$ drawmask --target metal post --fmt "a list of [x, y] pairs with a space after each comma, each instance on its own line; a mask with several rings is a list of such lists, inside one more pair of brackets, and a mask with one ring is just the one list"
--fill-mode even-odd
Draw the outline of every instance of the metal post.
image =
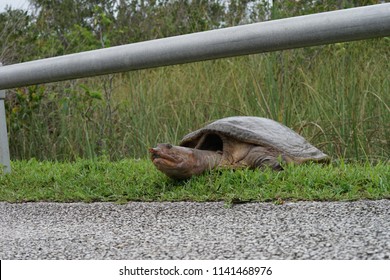
[[[6, 119], [5, 105], [4, 101], [5, 97], [5, 90], [0, 90], [0, 175], [3, 173], [11, 173], [10, 156], [9, 150], [8, 137]], [[0, 68], [2, 67], [2, 63], [0, 61]]]
[[4, 103], [5, 96], [5, 92], [4, 90], [0, 90], [0, 175], [3, 173], [10, 173], [11, 171], [10, 158], [9, 149], [8, 138], [6, 120], [5, 104]]

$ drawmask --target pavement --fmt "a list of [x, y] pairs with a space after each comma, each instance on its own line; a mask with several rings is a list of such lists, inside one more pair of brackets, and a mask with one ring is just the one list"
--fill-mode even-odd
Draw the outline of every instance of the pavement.
[[316, 259], [390, 259], [390, 200], [366, 201], [367, 200], [352, 202], [299, 202], [277, 205], [270, 203], [251, 203], [234, 205], [228, 208], [223, 202], [206, 203], [178, 202], [149, 203], [133, 202], [122, 205], [110, 203], [29, 203], [13, 204], [0, 202], [0, 259], [96, 259], [100, 260], [117, 259]]

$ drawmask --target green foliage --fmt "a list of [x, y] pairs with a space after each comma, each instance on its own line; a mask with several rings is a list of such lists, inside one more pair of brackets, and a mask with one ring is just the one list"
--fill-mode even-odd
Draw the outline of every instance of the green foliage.
[[218, 170], [184, 181], [173, 181], [155, 169], [150, 160], [140, 160], [128, 159], [110, 163], [105, 157], [94, 160], [78, 159], [74, 162], [58, 162], [30, 160], [12, 162], [13, 173], [0, 176], [0, 201], [18, 202], [35, 201], [48, 201], [65, 202], [82, 201], [86, 202], [101, 201], [109, 201], [123, 203], [129, 201], [224, 201], [228, 204], [255, 201], [271, 201], [277, 203], [288, 201], [309, 200], [324, 201], [370, 199], [390, 199], [390, 165], [379, 163], [374, 165], [366, 164], [347, 164], [343, 162], [325, 166], [313, 164], [297, 166], [292, 165], [286, 166], [283, 172], [275, 172], [271, 170], [260, 171], [243, 169], [239, 170]]
[[30, 0], [32, 12], [17, 10], [8, 10], [0, 15], [0, 60], [6, 64], [46, 57], [50, 57], [60, 55], [135, 42], [164, 37], [219, 28], [269, 19], [275, 19], [357, 6], [373, 4], [380, 2], [379, 0], [365, 0], [353, 1], [349, 0], [303, 1], [273, 1], [272, 7], [269, 1], [263, 0], [229, 1], [215, 0], [211, 1], [197, 0], [174, 1], [170, 0], [155, 1], [137, 0], [95, 0], [91, 1], [77, 0]]
[[235, 115], [255, 115], [274, 119], [291, 127], [334, 158], [340, 157], [356, 160], [387, 160], [390, 156], [389, 141], [390, 137], [389, 80], [389, 69], [387, 65], [390, 55], [386, 39], [381, 39], [272, 53], [153, 69], [50, 85], [25, 88], [9, 91], [6, 104], [9, 123], [11, 154], [14, 159], [26, 159], [33, 157], [40, 159], [71, 160], [80, 157], [94, 158], [103, 154], [114, 160], [130, 157], [146, 157], [148, 148], [159, 142], [170, 142], [176, 144], [187, 133], [219, 118]]
[[32, 23], [34, 20], [32, 16], [26, 11], [18, 10], [8, 10], [5, 12], [0, 14], [0, 62], [4, 64], [9, 64], [26, 60], [33, 58], [36, 52], [35, 42], [37, 38], [35, 27]]
[[382, 1], [378, 0], [310, 0], [302, 1], [280, 0], [276, 0], [278, 1], [273, 1], [273, 5], [271, 9], [272, 19], [303, 15], [323, 12], [336, 10], [368, 5], [378, 4]]
[[[272, 118], [293, 128], [331, 156], [357, 160], [388, 160], [390, 156], [390, 124], [389, 38], [339, 44], [182, 65], [16, 89], [7, 91], [7, 116], [12, 159], [28, 159], [73, 160], [80, 157], [93, 158], [104, 155], [115, 161], [128, 157], [146, 157], [147, 148], [159, 142], [178, 142], [184, 134], [218, 118], [234, 115], [254, 115]], [[272, 8], [267, 1], [200, 1], [70, 0], [32, 0], [34, 13], [17, 10], [8, 10], [0, 15], [0, 60], [7, 64], [157, 38], [264, 20], [375, 3], [379, 1], [274, 1]]]

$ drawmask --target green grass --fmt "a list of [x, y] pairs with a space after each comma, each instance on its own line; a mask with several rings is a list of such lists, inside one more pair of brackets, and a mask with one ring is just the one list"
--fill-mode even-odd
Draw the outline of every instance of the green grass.
[[39, 161], [33, 159], [28, 161], [12, 161], [12, 173], [0, 176], [0, 201], [16, 202], [37, 201], [70, 202], [78, 201], [85, 202], [107, 201], [121, 203], [129, 201], [224, 201], [228, 204], [255, 201], [271, 201], [277, 203], [302, 200], [319, 201], [353, 200], [364, 199], [390, 199], [390, 165], [385, 163], [367, 164], [359, 164], [339, 162], [328, 165], [309, 164], [298, 166], [294, 165], [288, 166], [281, 172], [276, 172], [269, 170], [261, 171], [243, 170], [218, 170], [184, 181], [173, 181], [155, 169], [150, 160], [140, 160], [128, 159], [112, 162], [106, 159], [91, 160], [79, 159], [73, 162], [61, 162]]

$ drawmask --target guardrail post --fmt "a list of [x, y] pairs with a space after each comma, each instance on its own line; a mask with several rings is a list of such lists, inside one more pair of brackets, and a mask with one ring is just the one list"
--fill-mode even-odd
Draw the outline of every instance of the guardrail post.
[[[4, 102], [5, 96], [5, 92], [4, 90], [0, 90], [0, 171], [3, 170], [0, 173], [10, 173], [11, 171], [10, 158], [9, 149], [8, 138], [6, 120], [5, 104]], [[2, 66], [1, 62], [0, 64], [0, 68]]]

